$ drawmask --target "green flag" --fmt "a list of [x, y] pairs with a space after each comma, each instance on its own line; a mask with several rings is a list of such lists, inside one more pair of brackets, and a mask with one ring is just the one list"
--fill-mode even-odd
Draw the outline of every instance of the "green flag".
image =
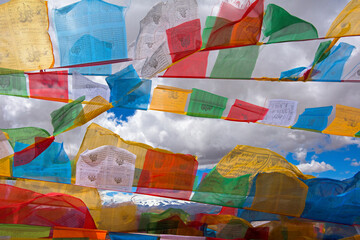
[[52, 122], [53, 128], [54, 126], [54, 131], [53, 135], [55, 136], [67, 130], [73, 126], [75, 120], [78, 116], [83, 110], [82, 103], [85, 99], [85, 95], [71, 102], [56, 110], [51, 113]]
[[264, 36], [269, 37], [268, 43], [273, 43], [280, 42], [301, 40], [318, 38], [318, 33], [316, 29], [312, 24], [290, 14], [282, 8], [274, 4], [269, 4], [266, 9], [264, 18], [263, 23], [264, 30], [263, 31]]
[[18, 142], [30, 145], [34, 143], [35, 143], [35, 137], [40, 137], [45, 138], [50, 136], [50, 134], [45, 130], [40, 128], [34, 127], [25, 127], [21, 128], [3, 129], [0, 129], [2, 131], [8, 134], [9, 136], [9, 142], [14, 149], [15, 143], [16, 142]]
[[1, 75], [0, 73], [0, 95], [8, 95], [24, 97], [28, 97], [28, 95], [26, 85], [26, 79], [25, 74], [21, 73], [19, 74], [15, 74]]

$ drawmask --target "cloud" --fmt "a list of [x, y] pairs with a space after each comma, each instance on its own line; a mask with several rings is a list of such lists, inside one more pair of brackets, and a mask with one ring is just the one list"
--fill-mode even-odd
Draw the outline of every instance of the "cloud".
[[356, 161], [358, 160], [354, 158], [353, 160], [352, 158], [352, 161], [350, 165], [353, 166], [357, 167], [360, 166], [360, 161]]
[[352, 159], [348, 157], [343, 160], [345, 161], [350, 161]]
[[334, 167], [329, 164], [325, 163], [324, 161], [322, 162], [321, 163], [314, 160], [313, 160], [309, 163], [304, 163], [297, 165], [298, 169], [304, 173], [319, 173], [327, 171], [336, 171]]

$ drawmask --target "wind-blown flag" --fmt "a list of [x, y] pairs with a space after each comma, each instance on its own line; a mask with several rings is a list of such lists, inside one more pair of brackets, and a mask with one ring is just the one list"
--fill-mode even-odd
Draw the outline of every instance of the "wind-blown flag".
[[340, 82], [343, 71], [344, 65], [351, 55], [351, 54], [355, 47], [352, 45], [343, 42], [333, 47], [329, 50], [329, 46], [330, 48], [332, 42], [328, 41], [320, 44], [314, 58], [312, 65], [308, 67], [301, 67], [285, 71], [281, 73], [280, 79], [285, 79], [296, 80], [303, 79], [301, 80], [323, 81], [336, 82]]
[[1, 40], [0, 41], [0, 68], [14, 69], [17, 70], [30, 71], [51, 68], [54, 60], [51, 41], [48, 32], [49, 22], [47, 5], [46, 1], [22, 0], [3, 1], [0, 5], [1, 26], [0, 31]]
[[150, 106], [150, 110], [154, 110], [170, 112], [179, 113], [184, 113], [188, 95], [189, 94], [191, 93], [191, 90], [177, 88], [173, 87], [159, 85], [154, 89], [152, 99]]
[[331, 124], [324, 130], [323, 129], [323, 133], [330, 134], [345, 136], [350, 136], [352, 137], [360, 131], [360, 109], [346, 106], [340, 105], [337, 104], [335, 110], [335, 118]]
[[95, 82], [85, 77], [76, 71], [73, 71], [72, 76], [72, 95], [71, 93], [72, 98], [70, 99], [76, 99], [80, 97], [85, 96], [85, 100], [88, 101], [97, 96], [100, 96], [109, 101], [110, 95], [110, 90], [108, 86], [106, 85]]
[[27, 89], [26, 78], [24, 74], [18, 73], [20, 74], [15, 74], [1, 75], [0, 73], [0, 95], [8, 95], [24, 97], [28, 97]]
[[264, 29], [263, 33], [265, 37], [269, 37], [267, 43], [271, 43], [291, 41], [301, 40], [308, 39], [313, 39], [318, 38], [318, 34], [316, 28], [312, 24], [294, 16], [290, 14], [285, 10], [279, 6], [272, 4], [268, 4], [265, 14], [263, 24]]
[[265, 116], [263, 120], [259, 121], [261, 123], [273, 125], [284, 126], [291, 126], [295, 120], [296, 116], [297, 106], [298, 102], [297, 101], [278, 99], [272, 99], [268, 101], [268, 106], [267, 106], [269, 110]]
[[226, 107], [226, 105], [228, 98], [224, 97], [204, 91], [199, 89], [193, 88], [192, 91], [188, 108], [187, 113], [187, 115], [200, 117], [215, 118], [221, 118], [222, 114]]
[[34, 127], [25, 127], [21, 128], [3, 129], [1, 129], [1, 130], [6, 133], [7, 133], [9, 137], [9, 141], [13, 149], [14, 147], [16, 142], [20, 142], [26, 144], [30, 144], [28, 145], [35, 143], [35, 139], [36, 137], [45, 138], [50, 136], [50, 134], [45, 130], [40, 128]]
[[290, 128], [297, 129], [301, 129], [320, 132], [326, 128], [327, 127], [328, 119], [332, 111], [333, 107], [332, 106], [328, 106], [326, 107], [310, 108], [306, 108], [304, 112], [300, 115], [295, 125], [294, 125]]
[[360, 9], [360, 2], [356, 0], [351, 0], [333, 22], [326, 35], [326, 37], [338, 37], [350, 35], [356, 35], [360, 34], [360, 15], [359, 17]]
[[269, 109], [255, 105], [251, 104], [247, 102], [236, 99], [234, 104], [233, 104], [227, 117], [226, 120], [234, 121], [247, 122], [255, 122], [264, 118], [267, 113]]
[[217, 17], [209, 16], [206, 21], [203, 33], [203, 48], [208, 49], [217, 49], [236, 46], [240, 46], [256, 44], [260, 37], [264, 8], [264, 0], [256, 0], [250, 4], [247, 2], [240, 6], [239, 8], [235, 6], [227, 1], [222, 1]]
[[0, 175], [2, 176], [6, 176], [10, 177], [11, 176], [10, 165], [10, 159], [14, 152], [7, 138], [4, 133], [0, 130]]
[[[101, 0], [83, 0], [54, 10], [54, 20], [60, 53], [61, 66], [64, 66], [112, 60], [127, 58], [127, 46], [125, 20], [125, 7], [111, 4]], [[81, 68], [75, 69], [79, 72], [85, 74], [111, 74], [111, 65], [99, 66]]]

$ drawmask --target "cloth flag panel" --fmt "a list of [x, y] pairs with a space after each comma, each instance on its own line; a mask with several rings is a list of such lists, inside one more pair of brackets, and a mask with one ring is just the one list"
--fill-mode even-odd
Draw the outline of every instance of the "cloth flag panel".
[[336, 135], [349, 136], [353, 137], [356, 133], [360, 131], [360, 109], [346, 106], [340, 105], [337, 104], [335, 110], [335, 118], [331, 124], [324, 130], [323, 129], [323, 133]]
[[84, 187], [76, 185], [65, 184], [52, 182], [47, 182], [21, 179], [17, 179], [15, 183], [15, 187], [23, 188], [28, 190], [35, 191], [42, 194], [57, 193], [70, 195], [74, 197], [79, 199], [85, 203], [90, 212], [90, 213], [96, 224], [100, 221], [100, 214], [102, 206], [101, 199], [98, 190], [95, 188]]
[[10, 177], [11, 176], [10, 159], [11, 157], [14, 153], [13, 149], [10, 144], [7, 138], [4, 133], [0, 130], [0, 175], [2, 176], [6, 176]]
[[68, 71], [55, 71], [53, 72], [46, 72], [32, 73], [28, 73], [29, 82], [30, 96], [32, 98], [37, 98], [41, 99], [57, 101], [68, 102]]
[[310, 108], [306, 108], [304, 112], [300, 115], [295, 125], [294, 125], [290, 128], [297, 129], [301, 129], [320, 132], [326, 128], [327, 127], [328, 119], [332, 111], [333, 107], [331, 106], [326, 106], [328, 107]]
[[[62, 143], [53, 142], [50, 146], [30, 162], [26, 164], [18, 166], [13, 166], [13, 176], [15, 177], [33, 179], [47, 181], [65, 183], [71, 183], [71, 167], [70, 160], [67, 155], [65, 151]], [[29, 145], [17, 142], [14, 150], [17, 152], [21, 151]]]
[[0, 223], [11, 224], [23, 224], [52, 227], [57, 226], [84, 228], [92, 229], [96, 228], [95, 224], [85, 204], [80, 200], [68, 195], [57, 193], [41, 194], [28, 190], [15, 187], [10, 185], [0, 184]]
[[[125, 17], [124, 13], [125, 7], [111, 4], [101, 0], [82, 0], [82, 1], [54, 10], [54, 19], [59, 46], [60, 54], [61, 66], [71, 65], [127, 58], [127, 46], [125, 22]], [[97, 67], [81, 68], [78, 70], [84, 74], [99, 73]], [[111, 74], [111, 65], [108, 65], [100, 69], [100, 73]]]
[[100, 96], [109, 101], [110, 95], [110, 90], [108, 86], [103, 84], [98, 83], [90, 80], [79, 73], [75, 71], [73, 71], [72, 76], [72, 99], [76, 99], [80, 97], [85, 96], [85, 101], [88, 101], [97, 96]]
[[280, 172], [269, 172], [265, 173], [259, 173], [256, 177], [256, 189], [254, 198], [252, 204], [250, 208], [251, 210], [267, 212], [281, 214], [283, 215], [300, 217], [305, 207], [305, 202], [308, 190], [308, 186], [300, 180], [294, 175], [292, 176], [288, 174]]
[[205, 24], [205, 28], [203, 32], [203, 46], [207, 49], [216, 49], [234, 46], [240, 46], [256, 44], [260, 37], [264, 8], [264, 0], [256, 0], [254, 1], [247, 1], [247, 4], [243, 4], [239, 8], [233, 5], [231, 2], [223, 1], [220, 6], [219, 12], [216, 18], [213, 16], [209, 16]]
[[8, 140], [13, 148], [14, 148], [15, 144], [15, 142], [19, 142], [27, 144], [31, 144], [35, 143], [35, 137], [48, 137], [51, 135], [45, 130], [40, 128], [32, 127], [24, 127], [22, 128], [2, 129], [1, 129], [4, 133], [8, 134], [9, 138]]
[[32, 238], [48, 238], [50, 235], [51, 227], [35, 226], [19, 224], [0, 224], [0, 236], [8, 236], [12, 238], [29, 238], [30, 235], [31, 237]]
[[58, 109], [54, 111], [49, 115], [51, 115], [52, 123], [54, 130], [53, 134], [56, 136], [57, 135], [67, 130], [73, 126], [74, 122], [77, 117], [81, 112], [83, 110], [82, 103], [85, 99], [85, 96], [82, 96], [74, 101], [69, 103]]
[[172, 235], [164, 234], [160, 234], [160, 239], [163, 240], [206, 240], [206, 237], [196, 236], [188, 236]]
[[224, 177], [219, 173], [215, 167], [200, 183], [194, 194], [190, 200], [193, 201], [224, 206], [240, 208], [242, 207], [246, 199], [249, 188], [249, 174], [233, 178], [228, 178]]
[[121, 233], [109, 232], [109, 236], [111, 240], [156, 240], [160, 239], [156, 236], [147, 235], [143, 234], [125, 233]]
[[226, 107], [227, 101], [228, 99], [224, 97], [204, 91], [199, 89], [193, 88], [192, 91], [188, 108], [187, 113], [187, 115], [200, 117], [215, 118], [221, 118], [222, 114]]
[[145, 160], [137, 186], [136, 192], [152, 195], [174, 197], [178, 199], [189, 199], [192, 192], [197, 169], [198, 163], [195, 157], [191, 155], [177, 154], [165, 153], [149, 149], [146, 154]]
[[297, 167], [290, 163], [282, 156], [272, 151], [267, 149], [254, 147], [243, 145], [238, 145], [231, 151], [225, 156], [224, 156], [216, 166], [217, 170], [221, 176], [229, 178], [233, 178], [247, 174], [251, 174], [250, 179], [253, 179], [257, 173], [261, 172], [265, 172], [282, 171], [280, 172], [288, 171], [292, 173], [300, 178], [305, 179], [307, 178]]
[[94, 229], [82, 229], [78, 228], [62, 227], [54, 227], [53, 232], [53, 238], [57, 239], [58, 238], [69, 238], [73, 239], [80, 238], [85, 238], [95, 240], [105, 240], [106, 238], [107, 231]]
[[150, 106], [150, 110], [154, 110], [170, 112], [179, 113], [184, 113], [187, 100], [188, 94], [191, 93], [191, 90], [182, 89], [174, 87], [159, 85], [154, 89], [152, 99]]
[[15, 74], [1, 75], [0, 73], [0, 95], [7, 95], [23, 97], [28, 97], [27, 89], [26, 84], [26, 78], [24, 74]]
[[315, 66], [314, 71], [311, 77], [312, 81], [320, 81], [318, 80], [327, 81], [338, 81], [340, 82], [345, 64], [351, 55], [352, 52], [355, 48], [355, 46], [342, 42], [332, 48], [331, 49], [329, 55], [322, 61]]
[[[31, 162], [42, 153], [53, 143], [55, 139], [54, 136], [50, 136], [52, 137], [41, 138], [43, 137], [36, 137], [35, 139], [35, 143], [32, 144], [20, 151], [15, 151], [13, 163], [14, 168], [15, 167], [25, 165]], [[16, 148], [16, 143], [15, 146]]]
[[101, 217], [98, 228], [101, 229], [105, 229], [109, 231], [124, 232], [135, 232], [138, 230], [137, 207], [134, 203], [124, 203], [118, 205], [115, 207], [108, 207], [104, 206], [101, 210]]
[[234, 121], [247, 122], [256, 122], [256, 121], [264, 119], [264, 118], [268, 111], [268, 109], [266, 108], [251, 104], [247, 102], [236, 99], [234, 104], [233, 104], [227, 117], [226, 120]]
[[131, 190], [134, 177], [136, 155], [135, 155], [127, 150], [107, 145], [109, 146], [104, 146], [91, 150], [87, 150], [81, 154], [76, 166], [76, 185], [79, 185], [92, 187], [108, 189], [126, 192], [130, 192]]
[[273, 4], [268, 4], [265, 13], [263, 24], [264, 29], [263, 33], [265, 37], [269, 37], [267, 43], [272, 43], [281, 42], [302, 40], [309, 39], [314, 39], [318, 38], [318, 33], [316, 29], [312, 24], [294, 16], [290, 14], [284, 9], [277, 5]]
[[170, 54], [172, 58], [172, 62], [176, 62], [197, 51], [200, 50], [202, 42], [201, 39], [201, 26], [200, 19], [194, 19], [196, 20], [189, 21], [172, 28], [166, 30], [167, 38]]
[[140, 82], [138, 87], [123, 97], [121, 101], [114, 103], [117, 106], [124, 108], [134, 109], [147, 110], [149, 105], [151, 94], [152, 80], [145, 79]]
[[49, 23], [47, 5], [46, 1], [40, 0], [11, 0], [0, 5], [0, 25], [2, 26], [0, 30], [0, 68], [4, 68], [11, 69], [29, 71], [51, 68], [54, 60], [52, 49], [52, 44], [48, 32]]
[[297, 106], [298, 102], [297, 101], [278, 99], [271, 99], [268, 101], [268, 105], [267, 107], [269, 110], [265, 116], [263, 120], [259, 121], [261, 123], [273, 125], [284, 126], [291, 126], [295, 120], [296, 116]]
[[214, 66], [211, 72], [210, 77], [211, 78], [251, 78], [254, 69], [256, 64], [259, 53], [260, 46], [245, 46], [247, 47], [234, 48], [219, 50], [219, 52]]
[[198, 78], [205, 77], [206, 75], [207, 68], [208, 62], [208, 58], [210, 51], [200, 51], [202, 52], [197, 52], [183, 59], [167, 69], [163, 76], [164, 77], [172, 77], [176, 78], [181, 77], [194, 77]]
[[356, 0], [351, 0], [341, 12], [333, 22], [326, 35], [326, 37], [339, 37], [349, 35], [356, 35], [360, 34], [360, 23], [359, 25], [360, 17], [359, 15], [360, 11], [360, 3]]

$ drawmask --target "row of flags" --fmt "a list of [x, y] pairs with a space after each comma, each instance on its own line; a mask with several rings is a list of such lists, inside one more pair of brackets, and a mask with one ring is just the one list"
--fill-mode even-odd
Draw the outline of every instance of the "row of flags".
[[[1, 94], [34, 98], [54, 101], [69, 102], [51, 114], [52, 124], [54, 128], [53, 136], [82, 125], [114, 107], [118, 107], [142, 110], [152, 110], [183, 114], [194, 117], [219, 118], [231, 121], [258, 123], [337, 135], [356, 137], [360, 135], [359, 109], [341, 105], [336, 105], [335, 109], [336, 117], [328, 126], [328, 119], [333, 110], [333, 106], [329, 106], [313, 108], [306, 108], [296, 121], [298, 101], [282, 99], [271, 99], [266, 102], [266, 106], [260, 106], [238, 99], [229, 107], [228, 98], [195, 88], [191, 89], [184, 89], [162, 85], [158, 85], [152, 90], [152, 80], [140, 79], [134, 67], [131, 65], [106, 78], [107, 85], [92, 81], [75, 71], [70, 80], [65, 72], [46, 72], [30, 74], [13, 74], [10, 78], [14, 84], [18, 82], [17, 86], [9, 84], [8, 91], [0, 91]], [[316, 68], [307, 68], [312, 72], [317, 72]], [[7, 75], [2, 75], [0, 79], [9, 79]], [[295, 72], [291, 70], [289, 75], [294, 76]], [[223, 116], [223, 112], [228, 112], [227, 116]], [[70, 97], [77, 97], [72, 101]]]
[[[234, 79], [255, 79], [252, 74], [259, 52], [261, 35], [268, 44], [273, 43], [314, 39], [321, 39], [314, 25], [289, 13], [283, 7], [273, 4], [268, 4], [265, 9], [264, 0], [256, 0], [251, 3], [237, 5], [230, 1], [221, 1], [216, 15], [207, 17], [203, 30], [200, 22], [198, 4], [196, 0], [189, 0], [161, 2], [153, 6], [140, 22], [140, 29], [136, 41], [128, 46], [126, 34], [125, 19], [126, 7], [108, 3], [101, 0], [84, 0], [62, 7], [50, 4], [49, 14], [47, 3], [41, 0], [18, 1], [14, 0], [0, 6], [4, 20], [3, 39], [0, 44], [0, 74], [13, 73], [20, 71], [32, 71], [62, 67], [70, 67], [69, 73], [76, 71], [83, 74], [98, 75], [110, 75], [114, 72], [113, 63], [131, 60], [141, 77], [150, 78], [170, 67], [164, 75], [166, 77], [200, 77]], [[353, 47], [343, 43], [331, 50], [327, 48], [320, 58], [313, 61], [310, 75], [299, 75], [305, 69], [301, 68], [282, 74], [278, 79], [296, 80], [337, 81], [343, 80], [342, 74], [343, 66], [351, 54]], [[360, 30], [357, 25], [358, 18], [356, 14], [360, 7], [356, 1], [352, 0], [333, 22], [325, 38], [337, 38], [359, 35]], [[216, 54], [216, 63], [212, 68], [207, 66], [210, 52]], [[265, 77], [261, 80], [275, 80]], [[15, 19], [15, 15], [21, 16]]]
[[[71, 161], [65, 152], [62, 144], [54, 142], [54, 137], [43, 131], [36, 129], [40, 136], [34, 136], [34, 131], [29, 134], [30, 128], [18, 129], [3, 129], [0, 152], [2, 157], [1, 162], [1, 176], [17, 178], [20, 184], [15, 186], [20, 187], [34, 184], [30, 179], [39, 180], [50, 187], [57, 183], [64, 183], [64, 193], [80, 197], [83, 189], [98, 189], [157, 196], [240, 209], [246, 209], [266, 214], [258, 218], [272, 218], [271, 214], [275, 214], [345, 224], [357, 224], [359, 211], [357, 195], [358, 176], [344, 180], [329, 180], [306, 175], [280, 155], [267, 149], [239, 145], [222, 158], [210, 172], [201, 176], [196, 156], [185, 154], [173, 153], [167, 150], [154, 148], [143, 143], [127, 141], [111, 131], [93, 123], [88, 128], [78, 152]], [[90, 205], [89, 210], [96, 224], [98, 216], [99, 206], [90, 200], [83, 199], [85, 203]], [[32, 152], [24, 153], [22, 149], [32, 143]], [[15, 152], [14, 157], [5, 154], [10, 152]], [[14, 148], [10, 145], [15, 142]]]

